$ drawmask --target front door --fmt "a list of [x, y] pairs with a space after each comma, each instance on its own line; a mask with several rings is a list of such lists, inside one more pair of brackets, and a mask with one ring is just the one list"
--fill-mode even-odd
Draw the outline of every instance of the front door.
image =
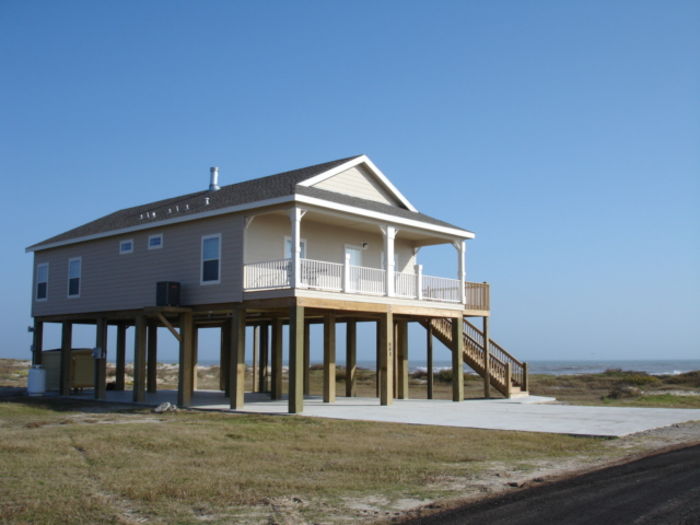
[[357, 291], [361, 289], [360, 284], [360, 273], [359, 269], [354, 267], [362, 267], [362, 248], [359, 246], [345, 245], [345, 253], [351, 267], [349, 273], [349, 289], [352, 291]]

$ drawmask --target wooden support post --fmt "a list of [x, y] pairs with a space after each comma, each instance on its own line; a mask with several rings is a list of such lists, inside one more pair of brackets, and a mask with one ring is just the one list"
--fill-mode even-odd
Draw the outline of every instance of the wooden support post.
[[304, 341], [306, 323], [304, 321], [304, 307], [296, 305], [290, 308], [289, 329], [289, 360], [288, 413], [301, 413], [303, 410], [304, 395], [303, 391], [304, 383], [304, 350], [305, 346]]
[[34, 319], [33, 331], [32, 354], [32, 365], [41, 365], [43, 361], [42, 359], [43, 357], [42, 350], [43, 352], [43, 322], [38, 320]]
[[61, 349], [60, 370], [60, 382], [59, 389], [60, 395], [69, 395], [71, 390], [72, 362], [72, 356], [71, 352], [72, 344], [72, 323], [68, 321], [64, 321], [62, 324]]
[[280, 318], [274, 318], [272, 325], [271, 371], [271, 399], [276, 400], [281, 399], [282, 395], [282, 342], [283, 338], [282, 333], [282, 324]]
[[428, 325], [426, 331], [427, 363], [427, 399], [433, 399], [434, 376], [433, 363], [433, 351], [432, 320], [428, 318]]
[[148, 393], [153, 393], [157, 392], [157, 365], [158, 323], [154, 321], [149, 321], [147, 327], [147, 384], [146, 388]]
[[346, 328], [346, 374], [345, 383], [346, 397], [354, 397], [356, 394], [356, 335], [357, 322], [355, 320], [347, 321]]
[[463, 319], [461, 316], [452, 320], [452, 340], [453, 344], [452, 353], [452, 399], [456, 402], [463, 401], [464, 397], [464, 384], [463, 361], [464, 346], [463, 327]]
[[220, 378], [219, 382], [220, 390], [224, 391], [226, 396], [230, 396], [230, 387], [229, 372], [230, 368], [231, 320], [227, 319], [221, 327], [220, 342], [220, 361], [219, 372]]
[[398, 378], [398, 398], [403, 399], [409, 399], [409, 377], [408, 354], [408, 322], [405, 320], [399, 320], [397, 324], [398, 344], [397, 342]]
[[107, 352], [107, 325], [105, 319], [98, 319], [96, 322], [96, 339], [94, 355], [94, 395], [95, 399], [102, 400], [106, 399], [106, 374]]
[[126, 335], [127, 325], [123, 323], [119, 323], [117, 326], [116, 355], [116, 369], [115, 390], [120, 391], [124, 391], [125, 387], [125, 375], [126, 353]]
[[381, 356], [382, 348], [381, 326], [381, 321], [376, 321], [376, 347], [375, 370], [375, 385], [376, 397], [380, 398], [381, 386], [381, 372], [380, 374], [382, 357]]
[[303, 389], [304, 395], [310, 395], [310, 323], [307, 321], [304, 322], [303, 355]]
[[490, 339], [488, 317], [486, 316], [482, 316], [483, 326], [484, 368], [484, 397], [488, 399], [492, 395], [490, 394], [491, 384], [491, 376], [490, 353]]
[[198, 364], [198, 350], [199, 336], [198, 338], [199, 330], [196, 324], [193, 329], [193, 342], [192, 359], [191, 368], [190, 368], [192, 377], [191, 379], [193, 392], [198, 389], [198, 376], [197, 372]]
[[506, 366], [506, 374], [505, 383], [507, 391], [507, 395], [505, 397], [509, 399], [511, 398], [512, 376], [512, 363], [507, 361]]
[[191, 407], [193, 390], [191, 369], [193, 360], [192, 357], [193, 348], [194, 328], [193, 314], [190, 312], [185, 312], [180, 315], [180, 331], [179, 360], [178, 383], [178, 396], [177, 403], [178, 407]]
[[261, 327], [260, 350], [260, 367], [259, 376], [260, 392], [269, 392], [269, 375], [268, 371], [269, 363], [269, 324], [265, 324]]
[[393, 327], [394, 354], [393, 371], [393, 375], [392, 379], [393, 383], [393, 393], [395, 400], [398, 396], [398, 350], [397, 352], [398, 344], [398, 332], [397, 323], [395, 320]]
[[145, 402], [146, 370], [146, 318], [142, 315], [138, 315], [135, 321], [134, 357], [133, 366], [133, 402]]
[[334, 314], [330, 313], [324, 316], [324, 322], [323, 345], [324, 350], [323, 367], [323, 399], [324, 403], [334, 403], [336, 400], [336, 323]]
[[252, 378], [251, 391], [255, 393], [259, 391], [258, 370], [258, 361], [260, 350], [260, 326], [253, 326], [252, 357], [252, 367], [251, 374]]
[[233, 310], [231, 326], [232, 324], [230, 354], [230, 375], [231, 381], [230, 408], [235, 410], [242, 409], [244, 405], [245, 383], [245, 374], [246, 370], [245, 357], [245, 310]]
[[522, 385], [521, 390], [526, 391], [530, 390], [529, 389], [528, 369], [528, 365], [525, 361], [523, 364], [523, 374]]
[[390, 405], [393, 401], [393, 383], [392, 379], [393, 375], [393, 363], [394, 359], [393, 340], [394, 331], [393, 314], [389, 313], [383, 314], [378, 324], [380, 355], [379, 373], [380, 377], [380, 405]]

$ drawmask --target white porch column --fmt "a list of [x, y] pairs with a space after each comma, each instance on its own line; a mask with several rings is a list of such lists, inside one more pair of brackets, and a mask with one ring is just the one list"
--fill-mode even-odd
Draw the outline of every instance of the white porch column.
[[460, 282], [460, 289], [461, 303], [466, 304], [466, 296], [465, 285], [464, 283], [466, 279], [466, 243], [464, 239], [459, 241], [453, 241], [453, 245], [457, 251], [458, 262], [457, 269], [457, 278]]
[[381, 227], [384, 239], [384, 250], [386, 263], [385, 284], [385, 294], [388, 296], [394, 296], [394, 286], [395, 280], [394, 273], [395, 269], [394, 264], [394, 256], [395, 252], [394, 247], [394, 242], [397, 231], [395, 227], [387, 225]]
[[294, 289], [300, 287], [301, 283], [301, 220], [306, 211], [297, 207], [290, 209], [291, 234], [292, 248], [291, 252], [292, 262], [292, 268], [291, 285]]

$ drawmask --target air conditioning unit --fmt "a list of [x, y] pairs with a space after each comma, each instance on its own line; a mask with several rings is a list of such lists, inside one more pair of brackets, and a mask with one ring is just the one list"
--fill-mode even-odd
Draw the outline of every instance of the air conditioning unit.
[[156, 306], [180, 306], [180, 282], [161, 281], [163, 282], [157, 282], [156, 297]]

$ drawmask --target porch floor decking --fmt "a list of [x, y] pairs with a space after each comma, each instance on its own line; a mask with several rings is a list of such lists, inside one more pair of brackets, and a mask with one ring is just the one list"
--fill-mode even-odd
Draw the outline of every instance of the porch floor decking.
[[[390, 406], [381, 406], [376, 398], [338, 397], [335, 404], [323, 403], [321, 396], [305, 396], [303, 416], [339, 419], [418, 424], [500, 430], [556, 433], [576, 435], [618, 437], [647, 430], [700, 419], [700, 409], [680, 409], [582, 406], [552, 404], [553, 398], [534, 396], [511, 399], [470, 399], [457, 403], [447, 400], [429, 400], [423, 399], [397, 400]], [[234, 412], [264, 414], [287, 415], [287, 399], [271, 400], [268, 394], [256, 393], [245, 393], [245, 409]], [[220, 391], [198, 390], [193, 395], [192, 408], [201, 410], [230, 411], [228, 398]], [[146, 394], [146, 405], [155, 406], [166, 401], [176, 403], [177, 391], [164, 390], [157, 393]], [[107, 391], [107, 401], [131, 403], [132, 391]], [[84, 394], [69, 396], [80, 399], [92, 398], [92, 393], [88, 391]]]

